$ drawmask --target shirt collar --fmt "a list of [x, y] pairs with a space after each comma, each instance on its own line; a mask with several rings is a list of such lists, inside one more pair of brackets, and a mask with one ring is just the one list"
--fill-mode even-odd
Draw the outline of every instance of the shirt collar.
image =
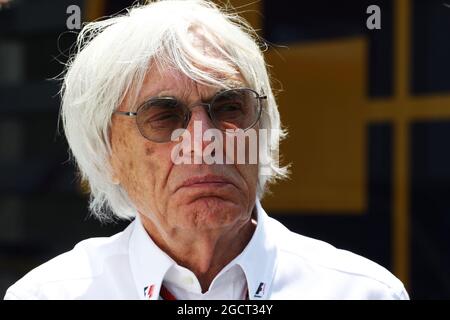
[[[267, 223], [268, 217], [258, 199], [255, 204], [257, 215], [257, 226], [253, 235], [250, 241], [243, 251], [220, 272], [216, 277], [213, 282], [217, 280], [222, 274], [238, 264], [241, 267], [246, 277], [250, 299], [265, 299], [269, 293], [274, 275], [277, 251], [274, 243], [267, 229]], [[155, 300], [159, 299], [159, 293], [166, 273], [176, 262], [157, 246], [149, 236], [144, 228], [138, 214], [137, 216], [134, 225], [129, 244], [129, 256], [131, 269], [139, 297], [146, 300]]]
[[168, 269], [176, 262], [156, 245], [147, 233], [138, 215], [137, 214], [134, 223], [134, 228], [130, 238], [129, 247], [129, 257], [131, 270], [140, 299], [147, 300], [158, 300], [163, 278]]
[[236, 257], [235, 262], [240, 265], [244, 272], [246, 277], [249, 291], [249, 300], [260, 299], [266, 299], [271, 288], [272, 281], [275, 273], [277, 252], [275, 244], [268, 229], [268, 218], [258, 199], [255, 204], [257, 212], [257, 227], [250, 241], [241, 254]]

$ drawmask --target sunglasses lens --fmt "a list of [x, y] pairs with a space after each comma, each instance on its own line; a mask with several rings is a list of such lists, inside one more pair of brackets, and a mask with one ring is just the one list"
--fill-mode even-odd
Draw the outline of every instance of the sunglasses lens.
[[[182, 130], [176, 130], [186, 128], [189, 117], [186, 112], [186, 108], [174, 98], [168, 97], [151, 99], [139, 108], [137, 112], [137, 121], [138, 127], [142, 135], [151, 141], [160, 142], [167, 142], [181, 135]], [[224, 91], [216, 95], [212, 100], [210, 107], [210, 112], [211, 120], [217, 128], [224, 131], [228, 129], [247, 129], [255, 125], [259, 119], [261, 112], [261, 106], [260, 99], [257, 93], [249, 89], [233, 89]]]

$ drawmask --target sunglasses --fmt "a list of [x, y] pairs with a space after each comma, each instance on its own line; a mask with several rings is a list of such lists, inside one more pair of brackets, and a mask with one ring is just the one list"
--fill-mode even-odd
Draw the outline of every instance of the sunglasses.
[[[170, 141], [176, 137], [171, 136], [176, 129], [186, 129], [190, 121], [192, 113], [191, 107], [173, 97], [153, 97], [146, 101], [137, 108], [136, 112], [132, 112], [114, 111], [115, 114], [135, 117], [137, 126], [142, 136], [150, 141], [162, 143]], [[245, 131], [251, 128], [259, 121], [262, 111], [262, 100], [267, 99], [267, 96], [261, 96], [255, 90], [248, 88], [238, 88], [220, 91], [212, 98], [210, 103], [196, 103], [196, 105], [204, 107], [214, 126], [221, 131], [241, 129]], [[182, 135], [181, 131], [177, 136]]]

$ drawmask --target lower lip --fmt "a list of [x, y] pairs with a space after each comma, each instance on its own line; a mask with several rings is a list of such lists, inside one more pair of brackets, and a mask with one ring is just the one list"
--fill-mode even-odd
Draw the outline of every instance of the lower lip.
[[227, 186], [231, 185], [230, 183], [224, 182], [207, 182], [203, 183], [197, 183], [186, 186], [183, 187], [185, 188], [215, 188]]

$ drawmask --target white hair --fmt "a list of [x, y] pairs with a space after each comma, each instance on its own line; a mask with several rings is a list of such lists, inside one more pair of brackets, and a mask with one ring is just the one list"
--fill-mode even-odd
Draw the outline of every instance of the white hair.
[[[175, 68], [195, 81], [209, 85], [222, 86], [223, 75], [234, 74], [238, 71], [250, 87], [259, 92], [263, 91], [268, 98], [260, 120], [260, 128], [277, 129], [270, 137], [271, 150], [277, 157], [279, 142], [285, 134], [281, 127], [280, 119], [260, 45], [264, 46], [254, 31], [242, 18], [226, 9], [220, 9], [210, 1], [200, 0], [167, 0], [131, 7], [126, 13], [103, 20], [86, 24], [79, 34], [75, 53], [67, 65], [61, 92], [62, 96], [61, 118], [69, 145], [83, 179], [88, 182], [90, 191], [90, 212], [102, 221], [113, 219], [130, 219], [136, 215], [136, 209], [123, 187], [113, 182], [110, 160], [111, 150], [109, 135], [112, 114], [128, 94], [136, 98], [152, 62], [156, 62], [159, 66]], [[259, 169], [257, 196], [260, 200], [267, 189], [268, 183], [287, 176], [287, 168], [279, 166], [277, 159], [269, 159], [271, 174], [262, 174]], [[221, 54], [221, 59], [204, 54], [189, 41], [193, 26], [200, 29], [209, 46]]]

